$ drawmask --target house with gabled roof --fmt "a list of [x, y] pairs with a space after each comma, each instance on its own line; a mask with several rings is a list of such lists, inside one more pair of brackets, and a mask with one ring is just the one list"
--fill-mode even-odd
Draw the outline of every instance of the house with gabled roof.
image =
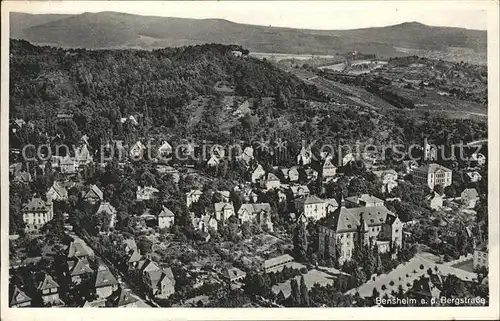
[[61, 303], [59, 296], [59, 291], [58, 293], [59, 286], [57, 282], [56, 283], [50, 274], [44, 273], [40, 273], [38, 279], [38, 284], [35, 286], [40, 295], [44, 304], [50, 304], [55, 305]]
[[331, 157], [327, 157], [324, 162], [322, 166], [322, 176], [324, 180], [329, 180], [333, 178], [336, 175], [337, 167], [333, 165]]
[[94, 284], [96, 295], [100, 298], [104, 298], [109, 297], [112, 293], [118, 289], [118, 282], [115, 277], [111, 272], [106, 266], [100, 265], [97, 271]]
[[166, 228], [170, 228], [174, 223], [175, 217], [174, 213], [164, 206], [162, 206], [162, 211], [159, 213], [158, 218], [158, 227], [161, 229]]
[[134, 126], [138, 126], [139, 123], [138, 122], [135, 116], [131, 115], [127, 116], [129, 117], [124, 117], [120, 118], [120, 122], [123, 123], [121, 124], [128, 123]]
[[295, 182], [299, 180], [299, 172], [297, 167], [295, 166], [293, 166], [289, 168], [283, 168], [282, 167], [281, 172], [286, 181], [293, 182]]
[[310, 195], [310, 191], [307, 185], [294, 185], [289, 187], [292, 193], [293, 197], [293, 198], [297, 198], [306, 197]]
[[384, 206], [384, 201], [381, 199], [374, 196], [370, 194], [361, 194], [352, 196], [345, 198], [345, 202], [348, 208], [349, 207], [363, 207]]
[[156, 297], [163, 298], [167, 298], [175, 292], [175, 278], [172, 272], [171, 268], [160, 268], [156, 262], [150, 261], [142, 267], [142, 279], [143, 283], [148, 290], [148, 292]]
[[278, 177], [274, 174], [272, 173], [268, 173], [264, 181], [265, 187], [267, 190], [276, 189], [280, 187], [280, 181]]
[[253, 183], [257, 183], [257, 181], [264, 177], [266, 173], [262, 165], [258, 164], [251, 174], [251, 182]]
[[215, 218], [220, 222], [226, 221], [231, 216], [235, 215], [234, 207], [232, 203], [218, 202], [219, 203], [214, 203], [214, 210]]
[[9, 294], [10, 299], [9, 303], [9, 307], [15, 308], [26, 307], [30, 307], [32, 299], [23, 291], [16, 285], [13, 286]]
[[82, 199], [87, 202], [91, 204], [95, 204], [102, 201], [103, 199], [103, 192], [96, 185], [92, 184], [93, 185], [88, 186], [86, 190], [82, 194]]
[[126, 254], [129, 254], [134, 251], [137, 250], [137, 245], [134, 239], [132, 238], [128, 238], [123, 241], [123, 245], [124, 251]]
[[53, 201], [67, 201], [68, 199], [68, 192], [67, 190], [62, 183], [55, 181], [54, 181], [53, 185], [50, 187], [46, 194], [47, 199], [49, 199]]
[[75, 160], [78, 165], [86, 165], [92, 162], [93, 158], [91, 154], [88, 149], [88, 144], [81, 144], [81, 145], [75, 148]]
[[28, 203], [24, 205], [21, 211], [23, 215], [23, 220], [25, 224], [25, 229], [29, 232], [38, 230], [45, 224], [53, 219], [53, 203], [50, 201], [45, 201], [38, 197], [33, 197]]
[[129, 153], [132, 158], [133, 159], [137, 159], [135, 160], [142, 158], [146, 148], [141, 141], [137, 141], [131, 148]]
[[137, 305], [138, 299], [132, 296], [130, 290], [123, 289], [120, 285], [117, 290], [112, 293], [106, 300], [106, 307], [132, 308], [137, 307]]
[[443, 207], [443, 196], [434, 191], [433, 192], [425, 197], [426, 204], [432, 209], [437, 210]]
[[97, 211], [96, 210], [96, 215], [100, 215], [106, 213], [110, 215], [110, 217], [109, 228], [113, 228], [115, 226], [116, 220], [117, 211], [116, 210], [109, 202], [101, 202], [101, 203]]
[[136, 197], [137, 201], [151, 200], [152, 199], [156, 197], [157, 193], [161, 192], [158, 189], [151, 186], [146, 186], [142, 187], [138, 186], [137, 189], [136, 193]]
[[76, 173], [78, 165], [78, 163], [75, 159], [75, 158], [68, 156], [62, 158], [61, 159], [60, 157], [58, 166], [59, 168], [61, 173], [66, 174], [72, 174]]
[[138, 250], [134, 250], [130, 255], [127, 262], [128, 264], [128, 269], [130, 270], [134, 270], [138, 268], [139, 267], [139, 263], [142, 259], [142, 257], [140, 254], [139, 250], [137, 249]]
[[246, 146], [248, 147], [245, 147], [241, 154], [236, 157], [237, 160], [241, 162], [246, 166], [248, 167], [254, 159], [254, 149], [250, 146]]
[[381, 193], [390, 193], [394, 188], [398, 186], [398, 181], [397, 183], [398, 176], [397, 172], [394, 170], [391, 169], [387, 170], [380, 170], [372, 171], [373, 174], [381, 181], [382, 185], [381, 189]]
[[222, 202], [228, 203], [229, 201], [230, 203], [230, 191], [224, 190], [219, 190], [215, 192], [220, 195]]
[[469, 182], [474, 183], [481, 181], [482, 177], [480, 173], [476, 171], [471, 171], [473, 172], [467, 172], [466, 175]]
[[67, 250], [67, 259], [86, 259], [91, 256], [92, 256], [92, 253], [90, 253], [89, 249], [87, 249], [86, 245], [81, 242], [76, 241], [72, 241]]
[[211, 215], [208, 213], [199, 217], [195, 217], [193, 213], [191, 219], [193, 227], [196, 231], [200, 231], [202, 233], [208, 233], [210, 228], [214, 229], [216, 232], [218, 229], [218, 222], [215, 216]]
[[82, 259], [78, 258], [71, 260], [67, 261], [69, 274], [71, 281], [77, 284], [81, 282], [83, 278], [91, 276], [94, 272], [90, 266], [90, 265], [87, 259]]
[[203, 194], [203, 192], [199, 190], [195, 189], [186, 192], [186, 205], [188, 208], [189, 209], [193, 203], [197, 202], [199, 199]]
[[207, 162], [207, 166], [210, 167], [215, 167], [219, 165], [220, 163], [220, 158], [215, 155], [211, 155], [210, 159]]
[[240, 282], [244, 280], [246, 276], [245, 272], [235, 267], [230, 267], [232, 268], [227, 268], [223, 270], [223, 276], [229, 283], [233, 283]]
[[262, 226], [265, 226], [269, 231], [273, 232], [273, 224], [271, 218], [271, 207], [269, 203], [247, 203], [242, 205], [238, 211], [238, 217], [241, 223], [248, 222]]
[[311, 163], [312, 159], [312, 153], [310, 149], [305, 147], [303, 145], [298, 155], [297, 156], [297, 164], [300, 165], [307, 165]]
[[163, 157], [165, 157], [171, 154], [173, 150], [172, 146], [166, 141], [163, 141], [161, 146], [158, 149], [158, 156]]

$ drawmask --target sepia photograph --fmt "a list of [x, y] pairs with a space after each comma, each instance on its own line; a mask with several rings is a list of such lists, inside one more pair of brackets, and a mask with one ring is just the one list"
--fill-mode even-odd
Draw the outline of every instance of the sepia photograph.
[[[2, 1], [2, 100], [1, 111], [2, 225], [2, 320], [85, 320], [95, 316], [119, 319], [251, 319], [418, 318], [498, 318], [498, 165], [498, 2], [396, 1], [385, 2], [283, 1]], [[105, 308], [137, 308], [128, 313]]]

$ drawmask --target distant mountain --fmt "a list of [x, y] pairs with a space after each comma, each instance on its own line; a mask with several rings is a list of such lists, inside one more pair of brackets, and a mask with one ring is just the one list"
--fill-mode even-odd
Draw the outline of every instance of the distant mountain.
[[472, 30], [458, 28], [434, 27], [413, 22], [385, 27], [348, 30], [310, 30], [240, 24], [221, 19], [193, 19], [144, 16], [113, 12], [102, 12], [73, 15], [35, 15], [19, 13], [11, 13], [11, 38], [24, 39], [36, 44], [50, 45], [63, 47], [106, 48], [140, 48], [147, 49], [207, 43], [238, 44], [255, 52], [266, 52], [302, 54], [330, 54], [356, 51], [383, 56], [393, 56], [402, 55], [402, 48], [418, 50], [445, 51], [449, 48], [458, 47], [484, 53], [486, 52], [486, 31]]

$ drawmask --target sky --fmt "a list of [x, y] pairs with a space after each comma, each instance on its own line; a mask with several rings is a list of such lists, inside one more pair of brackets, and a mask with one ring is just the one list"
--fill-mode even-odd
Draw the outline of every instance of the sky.
[[269, 26], [314, 29], [348, 29], [383, 26], [415, 21], [434, 26], [445, 26], [487, 30], [487, 17], [485, 7], [488, 1], [436, 1], [430, 2], [423, 0], [417, 1], [387, 1], [383, 2], [361, 1], [342, 2], [324, 1], [208, 1], [171, 2], [151, 1], [11, 1], [10, 11], [15, 11], [31, 13], [74, 13], [109, 11], [113, 11], [144, 15], [190, 18], [217, 18], [226, 19], [234, 22]]

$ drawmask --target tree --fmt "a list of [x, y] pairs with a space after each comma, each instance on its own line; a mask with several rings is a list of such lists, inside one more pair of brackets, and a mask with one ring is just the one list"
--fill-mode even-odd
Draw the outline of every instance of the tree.
[[299, 286], [296, 279], [294, 278], [290, 281], [291, 283], [291, 305], [294, 306], [300, 306], [301, 302], [301, 298]]
[[308, 290], [304, 280], [304, 276], [301, 276], [300, 285], [300, 305], [306, 307], [310, 305]]
[[307, 250], [308, 244], [307, 235], [307, 231], [305, 227], [304, 223], [300, 222], [296, 227], [294, 233], [293, 239], [294, 249], [295, 258], [300, 261], [303, 261], [307, 259]]

